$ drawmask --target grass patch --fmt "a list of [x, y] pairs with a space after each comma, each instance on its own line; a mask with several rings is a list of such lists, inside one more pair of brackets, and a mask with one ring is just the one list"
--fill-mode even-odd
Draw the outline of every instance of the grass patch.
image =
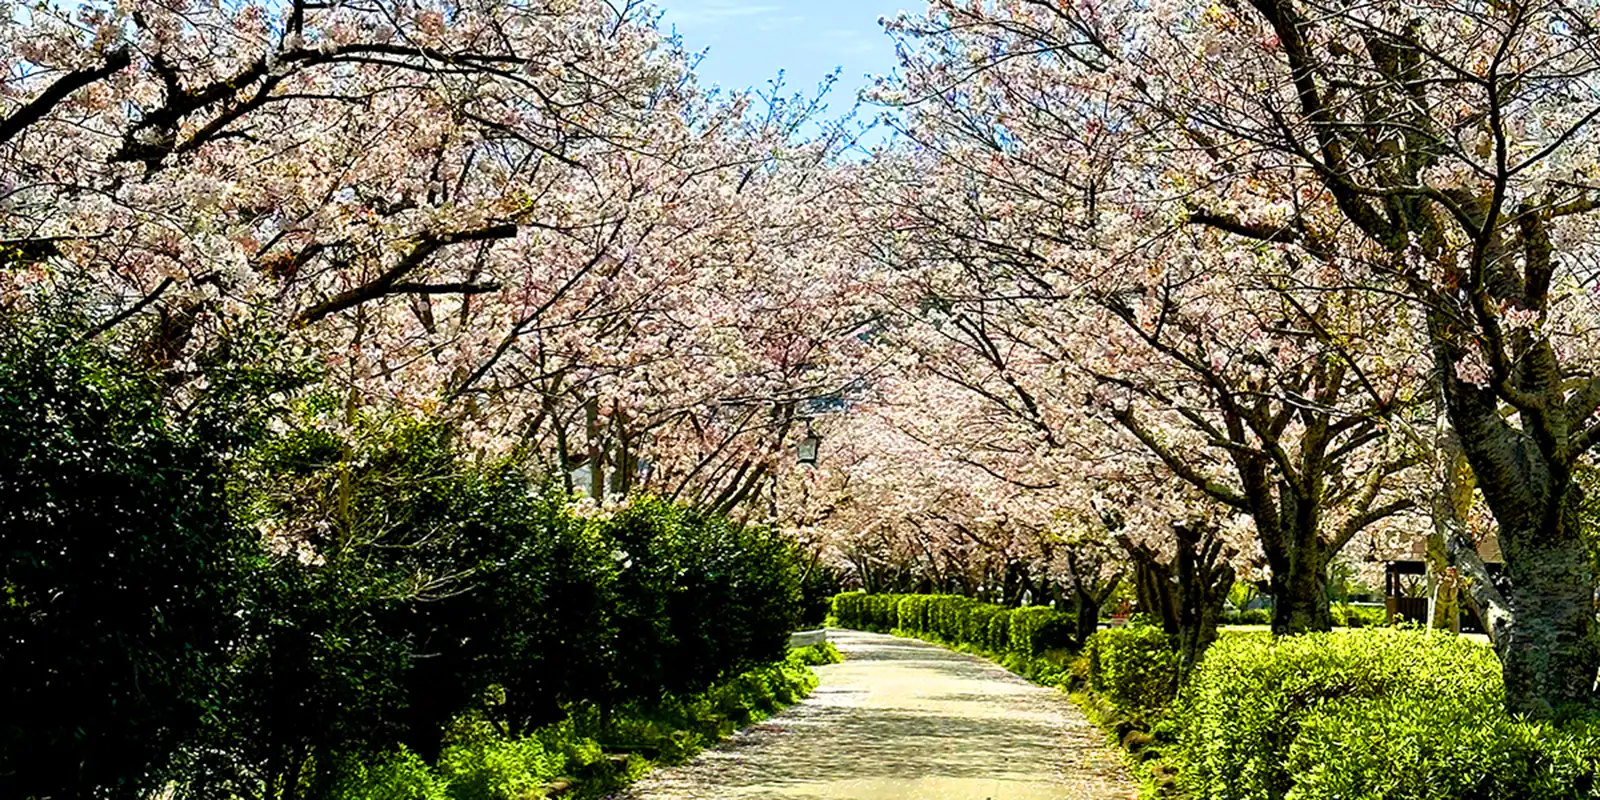
[[432, 767], [405, 749], [366, 764], [352, 765], [334, 800], [537, 800], [548, 797], [596, 800], [627, 787], [658, 766], [680, 764], [745, 727], [759, 722], [807, 696], [819, 682], [811, 667], [841, 662], [842, 654], [831, 644], [791, 650], [783, 661], [746, 672], [691, 697], [668, 697], [653, 705], [633, 704], [606, 716], [591, 708], [576, 710], [568, 719], [523, 737], [506, 737], [481, 710], [461, 716], [451, 729], [449, 744]]

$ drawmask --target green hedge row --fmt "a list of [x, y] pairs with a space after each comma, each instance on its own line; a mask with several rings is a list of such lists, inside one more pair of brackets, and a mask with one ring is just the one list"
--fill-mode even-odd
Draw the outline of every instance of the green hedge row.
[[1600, 726], [1520, 722], [1504, 712], [1500, 666], [1492, 650], [1471, 640], [1427, 631], [1379, 628], [1277, 638], [1263, 633], [1223, 636], [1208, 651], [1186, 683], [1175, 694], [1177, 661], [1160, 630], [1136, 627], [1096, 633], [1086, 650], [1088, 680], [1103, 702], [1154, 736], [1138, 736], [1142, 755], [1162, 755], [1185, 794], [1209, 800], [1309, 800], [1327, 798], [1378, 800], [1511, 800], [1518, 798], [1600, 798]]
[[1099, 631], [1091, 637], [1083, 650], [1089, 686], [1123, 716], [1139, 724], [1148, 725], [1177, 695], [1179, 658], [1171, 638], [1159, 628], [1140, 625]]
[[1220, 622], [1224, 625], [1268, 625], [1271, 621], [1271, 612], [1264, 609], [1250, 609], [1242, 611], [1228, 611], [1223, 613]]
[[[1329, 607], [1335, 626], [1356, 628], [1381, 626], [1386, 623], [1387, 616], [1384, 609], [1343, 603], [1334, 603]], [[1230, 611], [1223, 614], [1221, 622], [1225, 625], [1267, 625], [1271, 623], [1271, 612], [1265, 609], [1251, 609], [1243, 611]]]
[[1335, 625], [1340, 627], [1359, 628], [1384, 626], [1387, 621], [1387, 614], [1385, 609], [1341, 603], [1331, 604], [1330, 610]]
[[693, 694], [783, 656], [800, 612], [800, 566], [793, 544], [777, 532], [651, 500], [639, 500], [606, 515], [579, 515], [559, 487], [543, 487], [521, 463], [483, 463], [457, 445], [450, 425], [437, 420], [364, 419], [346, 426], [343, 394], [307, 389], [294, 374], [228, 367], [226, 358], [199, 358], [207, 389], [176, 413], [161, 383], [118, 354], [63, 330], [7, 327], [0, 319], [0, 675], [0, 798], [71, 797], [138, 800], [163, 792], [179, 798], [325, 798], [350, 778], [344, 771], [402, 749], [444, 770], [451, 728], [463, 715], [481, 714], [510, 740], [589, 711], [608, 714]]
[[1491, 648], [1458, 637], [1412, 630], [1378, 629], [1282, 638], [1229, 636], [1211, 648], [1174, 710], [1179, 746], [1176, 752], [1186, 785], [1199, 796], [1228, 799], [1359, 797], [1391, 800], [1595, 797], [1600, 748], [1594, 730], [1570, 730], [1515, 721], [1505, 713], [1501, 668]]
[[1075, 616], [1046, 607], [1007, 608], [959, 596], [941, 595], [843, 593], [833, 599], [833, 616], [840, 626], [887, 633], [896, 631], [955, 644], [969, 645], [997, 654], [1034, 658], [1047, 651], [1073, 648]]

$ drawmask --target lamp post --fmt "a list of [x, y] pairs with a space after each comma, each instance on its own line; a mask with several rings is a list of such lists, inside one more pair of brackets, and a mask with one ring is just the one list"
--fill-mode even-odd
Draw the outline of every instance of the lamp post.
[[797, 463], [804, 465], [815, 466], [818, 462], [818, 458], [821, 438], [813, 429], [808, 417], [806, 434], [796, 445]]

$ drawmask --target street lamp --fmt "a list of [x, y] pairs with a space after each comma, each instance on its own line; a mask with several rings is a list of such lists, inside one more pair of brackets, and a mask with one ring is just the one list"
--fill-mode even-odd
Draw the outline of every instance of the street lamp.
[[806, 435], [797, 443], [797, 460], [798, 464], [814, 466], [817, 464], [821, 438], [812, 428], [810, 420], [808, 418]]

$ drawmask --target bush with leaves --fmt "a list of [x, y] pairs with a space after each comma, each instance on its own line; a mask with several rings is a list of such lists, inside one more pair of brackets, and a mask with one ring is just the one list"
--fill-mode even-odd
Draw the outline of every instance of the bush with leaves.
[[1265, 636], [1223, 637], [1208, 653], [1170, 713], [1180, 741], [1171, 754], [1192, 794], [1218, 800], [1260, 800], [1353, 797], [1410, 800], [1457, 798], [1596, 797], [1600, 749], [1593, 729], [1518, 722], [1505, 713], [1499, 664], [1492, 650], [1468, 639], [1419, 630], [1373, 629], [1273, 639]]
[[852, 592], [837, 595], [833, 602], [833, 620], [841, 626], [881, 632], [898, 632], [955, 645], [968, 645], [1002, 657], [1014, 656], [1023, 660], [1035, 659], [1048, 651], [1070, 649], [1074, 644], [1075, 616], [1046, 607], [1008, 608], [954, 595], [875, 595]]
[[[800, 621], [801, 579], [795, 547], [777, 533], [643, 498], [609, 517], [585, 518], [513, 462], [479, 463], [456, 445], [450, 424], [353, 416], [334, 394], [307, 389], [305, 372], [279, 367], [268, 344], [237, 338], [226, 353], [203, 355], [200, 379], [181, 386], [155, 381], [107, 346], [78, 342], [64, 325], [0, 328], [0, 672], [8, 676], [0, 695], [0, 796], [141, 798], [163, 787], [181, 797], [333, 798], [351, 796], [353, 780], [424, 798], [437, 793], [415, 765], [439, 763], [454, 794], [526, 794], [522, 776], [544, 773], [526, 763], [560, 761], [524, 743], [463, 751], [445, 732], [463, 712], [478, 714], [508, 742], [518, 742], [587, 707], [644, 709], [706, 688], [783, 657], [787, 636]], [[734, 692], [763, 709], [790, 696], [759, 683]]]
[[1170, 704], [1178, 692], [1180, 659], [1173, 640], [1160, 628], [1148, 625], [1130, 625], [1101, 631], [1091, 636], [1084, 651], [1089, 685], [1116, 710], [1137, 724], [1148, 725]]
[[597, 695], [613, 706], [637, 699], [649, 700], [670, 694], [692, 693], [755, 664], [782, 658], [789, 634], [799, 625], [800, 587], [794, 547], [769, 528], [737, 525], [657, 500], [640, 499], [597, 524], [597, 536], [617, 566], [610, 613], [617, 633], [607, 670], [612, 683]]
[[142, 797], [165, 778], [174, 753], [221, 705], [224, 677], [247, 610], [250, 576], [264, 561], [258, 538], [235, 515], [226, 483], [230, 460], [260, 438], [273, 411], [271, 398], [299, 380], [289, 371], [237, 367], [223, 358], [201, 355], [203, 378], [185, 399], [186, 415], [172, 413], [164, 393], [170, 388], [136, 366], [135, 355], [75, 338], [84, 325], [47, 321], [31, 327], [0, 326], [0, 675], [0, 797]]
[[1383, 625], [1387, 622], [1385, 609], [1342, 603], [1332, 604], [1330, 610], [1336, 626], [1354, 628], [1375, 627]]

